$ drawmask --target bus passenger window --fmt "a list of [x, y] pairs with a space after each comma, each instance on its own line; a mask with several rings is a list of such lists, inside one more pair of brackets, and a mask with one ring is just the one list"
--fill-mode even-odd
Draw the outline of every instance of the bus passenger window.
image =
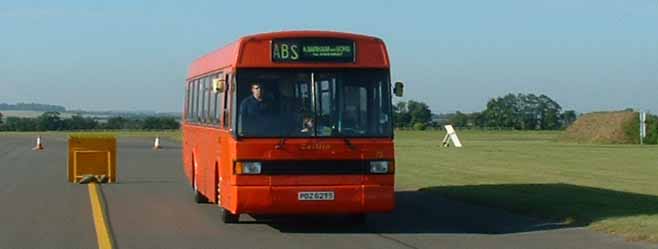
[[191, 108], [192, 110], [188, 121], [195, 122], [197, 121], [198, 103], [198, 85], [199, 81], [198, 80], [194, 80], [192, 85], [191, 86], [192, 95], [191, 102]]
[[183, 119], [186, 120], [187, 120], [189, 116], [190, 100], [190, 81], [187, 81], [185, 85], [185, 100], [184, 104], [185, 106], [184, 111], [184, 115]]
[[231, 79], [230, 74], [226, 74], [225, 76], [226, 86], [223, 93], [222, 116], [223, 114], [223, 126], [225, 129], [229, 129], [230, 125], [230, 113], [229, 96], [231, 91]]

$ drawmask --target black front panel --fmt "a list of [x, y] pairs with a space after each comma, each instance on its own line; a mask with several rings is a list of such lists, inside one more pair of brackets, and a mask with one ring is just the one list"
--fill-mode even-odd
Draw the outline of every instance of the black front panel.
[[339, 160], [323, 161], [319, 160], [317, 161], [268, 161], [262, 162], [262, 174], [271, 175], [326, 175], [363, 174], [367, 174], [369, 171], [367, 161], [355, 160]]

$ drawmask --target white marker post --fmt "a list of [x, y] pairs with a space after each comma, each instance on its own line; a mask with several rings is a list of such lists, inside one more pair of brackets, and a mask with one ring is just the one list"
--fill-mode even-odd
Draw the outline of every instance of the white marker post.
[[158, 150], [162, 148], [160, 144], [160, 140], [158, 135], [155, 139], [153, 148], [154, 150]]
[[453, 125], [445, 125], [444, 127], [447, 133], [446, 134], [443, 140], [442, 145], [445, 147], [449, 147], [450, 143], [450, 140], [453, 140], [452, 141], [456, 148], [457, 146], [458, 148], [462, 147], [462, 145], [456, 133], [456, 132], [452, 126]]
[[646, 112], [640, 112], [640, 144], [643, 144], [643, 140], [646, 136]]

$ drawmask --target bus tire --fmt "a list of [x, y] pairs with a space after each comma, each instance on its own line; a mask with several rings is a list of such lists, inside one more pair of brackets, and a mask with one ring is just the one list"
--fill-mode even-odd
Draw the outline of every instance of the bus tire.
[[196, 179], [194, 179], [193, 192], [194, 190], [194, 201], [199, 204], [208, 203], [209, 199], [205, 196], [200, 192], [199, 193], [197, 182], [196, 184]]
[[193, 173], [192, 171], [193, 179], [193, 180], [194, 201], [199, 204], [208, 203], [208, 198], [201, 193], [198, 188], [197, 179], [197, 163], [193, 156], [193, 162], [192, 160], [193, 166]]
[[197, 190], [194, 190], [194, 201], [199, 204], [208, 203], [208, 199], [201, 193]]
[[228, 224], [238, 223], [239, 221], [239, 214], [234, 214], [222, 207], [220, 207], [220, 212], [221, 218], [223, 223]]

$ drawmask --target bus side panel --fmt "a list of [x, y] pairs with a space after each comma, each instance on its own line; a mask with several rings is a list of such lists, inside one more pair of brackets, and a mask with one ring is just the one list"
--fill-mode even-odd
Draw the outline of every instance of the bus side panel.
[[207, 127], [203, 127], [200, 136], [201, 141], [200, 145], [205, 154], [203, 156], [205, 164], [203, 171], [204, 184], [202, 193], [206, 196], [211, 203], [217, 203], [217, 190], [220, 175], [225, 175], [220, 173], [221, 168], [225, 168], [226, 163], [223, 161], [224, 157], [230, 157], [230, 154], [229, 154], [223, 150], [228, 146], [223, 146], [222, 141], [227, 139], [227, 132], [217, 128]]
[[[211, 151], [214, 153], [209, 156], [209, 167], [206, 175], [208, 184], [206, 185], [207, 196], [210, 202], [214, 203], [218, 203], [217, 196], [218, 192], [218, 184], [222, 184], [221, 189], [227, 189], [224, 185], [230, 182], [230, 178], [232, 174], [232, 170], [231, 168], [233, 159], [232, 155], [234, 155], [231, 146], [233, 143], [233, 138], [228, 131], [216, 129], [211, 132], [206, 132], [208, 137], [206, 142], [204, 145], [204, 150]], [[226, 202], [225, 198], [228, 197], [230, 198], [230, 194], [222, 191], [221, 195], [224, 200], [220, 201], [224, 204]]]
[[221, 202], [220, 206], [235, 213], [238, 204], [237, 201], [237, 190], [233, 183], [237, 177], [233, 171], [233, 165], [236, 158], [236, 146], [237, 142], [229, 131], [223, 131], [220, 137], [221, 150], [220, 151], [221, 155], [220, 160], [220, 174], [219, 176], [221, 188]]
[[[217, 170], [216, 163], [219, 164], [220, 154], [220, 147], [219, 140], [221, 131], [218, 128], [189, 125], [184, 125], [184, 143], [183, 147], [185, 175], [192, 186], [196, 175], [196, 182], [199, 192], [206, 196], [210, 202], [216, 202], [217, 190]], [[194, 161], [196, 161], [196, 174], [194, 171]]]
[[192, 138], [194, 137], [192, 133], [192, 129], [188, 125], [184, 124], [182, 129], [183, 135], [183, 146], [182, 144], [183, 163], [182, 161], [184, 173], [190, 186], [192, 185], [193, 176], [192, 173], [193, 168], [192, 161], [192, 152], [194, 148]]

